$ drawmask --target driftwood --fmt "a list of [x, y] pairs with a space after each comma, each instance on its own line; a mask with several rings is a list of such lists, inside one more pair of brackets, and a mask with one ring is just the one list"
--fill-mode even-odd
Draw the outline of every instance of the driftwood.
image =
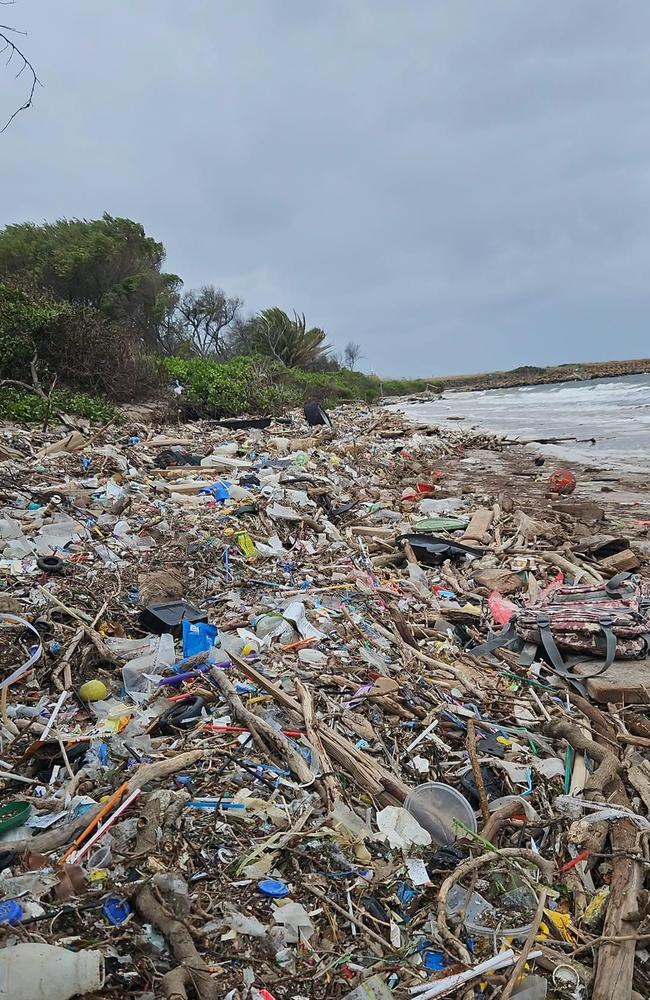
[[182, 790], [173, 791], [166, 789], [154, 791], [143, 797], [144, 804], [138, 820], [136, 838], [135, 857], [151, 856], [161, 852], [164, 833], [176, 820], [190, 797], [186, 791]]
[[[635, 948], [635, 931], [640, 919], [639, 898], [644, 879], [644, 871], [637, 845], [637, 830], [633, 823], [625, 819], [617, 819], [611, 825], [612, 873], [603, 934], [604, 940], [598, 952], [598, 961], [592, 1000], [609, 1000], [614, 996], [619, 1000], [630, 1000], [632, 994]], [[585, 796], [599, 801], [607, 790], [607, 805], [631, 807], [620, 776], [624, 766], [608, 745], [604, 746], [592, 740], [575, 724], [564, 721], [546, 723], [543, 728], [548, 735], [564, 738], [577, 750], [585, 751], [600, 765], [585, 784]], [[601, 740], [611, 738], [612, 728], [607, 719], [596, 709], [581, 700], [580, 708], [598, 727]]]
[[622, 764], [612, 752], [592, 740], [575, 723], [564, 721], [552, 721], [543, 723], [543, 732], [551, 737], [564, 739], [572, 745], [575, 750], [586, 751], [595, 760], [599, 762], [599, 766], [589, 778], [585, 786], [585, 794], [604, 793], [606, 789], [623, 768]]
[[[639, 901], [644, 882], [644, 868], [638, 851], [636, 826], [630, 821], [621, 819], [613, 822], [611, 829], [611, 842], [613, 854], [611, 881], [603, 931], [603, 938], [627, 938], [627, 940], [603, 941], [598, 952], [598, 959], [592, 1000], [610, 1000], [613, 996], [618, 1000], [631, 1000], [632, 993], [636, 943], [634, 936], [640, 920]], [[609, 802], [614, 805], [630, 806], [623, 784], [617, 779], [614, 787], [615, 791]], [[638, 855], [637, 860], [629, 855]]]
[[469, 524], [462, 536], [463, 542], [481, 542], [485, 541], [487, 537], [494, 518], [494, 511], [486, 508], [479, 508], [472, 516]]
[[[48, 853], [72, 842], [77, 834], [89, 824], [102, 807], [98, 805], [95, 809], [90, 810], [69, 823], [35, 836], [12, 842], [12, 849], [19, 851], [29, 850], [44, 853]], [[129, 781], [127, 794], [151, 782], [163, 779], [188, 767], [205, 757], [205, 750], [196, 750], [179, 754], [151, 764], [143, 764], [138, 767]]]
[[[153, 885], [146, 884], [138, 892], [135, 898], [136, 908], [142, 917], [157, 928], [167, 940], [170, 949], [183, 972], [167, 978], [164, 986], [166, 998], [178, 997], [187, 998], [186, 985], [191, 982], [200, 1000], [218, 1000], [218, 986], [210, 975], [209, 968], [199, 954], [189, 931], [184, 921], [186, 915], [179, 911], [178, 891], [170, 885], [172, 876], [160, 875], [154, 878]], [[154, 889], [154, 885], [162, 898], [162, 903]], [[179, 876], [173, 875], [175, 882], [179, 882]], [[176, 993], [170, 991], [172, 986]]]
[[[408, 794], [409, 788], [391, 774], [370, 756], [357, 748], [339, 733], [327, 726], [320, 726], [321, 739], [327, 751], [358, 785], [378, 798], [383, 805], [402, 804]], [[231, 652], [229, 656], [236, 667], [262, 689], [273, 695], [276, 701], [284, 706], [297, 721], [304, 722], [304, 717], [300, 704], [246, 661]]]
[[314, 776], [303, 757], [296, 750], [284, 734], [273, 728], [269, 723], [245, 708], [233, 685], [222, 670], [213, 670], [210, 675], [210, 680], [217, 686], [228, 702], [238, 720], [276, 751], [283, 755], [289, 767], [299, 781], [305, 784], [311, 784], [314, 780]]

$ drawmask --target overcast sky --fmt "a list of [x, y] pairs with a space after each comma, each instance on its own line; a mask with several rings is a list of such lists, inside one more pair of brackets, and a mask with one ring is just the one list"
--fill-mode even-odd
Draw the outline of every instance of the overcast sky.
[[[650, 4], [645, 0], [576, 0], [546, 4], [521, 0], [35, 0], [21, 0], [0, 10], [0, 20], [27, 30], [23, 44], [43, 83], [32, 110], [20, 116], [0, 138], [0, 223], [72, 216], [95, 218], [104, 211], [136, 219], [168, 248], [167, 266], [191, 286], [212, 282], [243, 298], [250, 311], [272, 305], [305, 312], [309, 323], [325, 328], [338, 351], [351, 339], [361, 343], [364, 368], [388, 375], [419, 375], [648, 355], [648, 307], [650, 303]], [[0, 112], [7, 114], [22, 97], [21, 82], [0, 74]]]

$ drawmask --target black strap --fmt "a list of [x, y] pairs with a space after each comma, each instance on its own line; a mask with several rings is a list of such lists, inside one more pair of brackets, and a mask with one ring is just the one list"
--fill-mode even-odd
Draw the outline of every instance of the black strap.
[[598, 676], [606, 671], [613, 664], [616, 654], [617, 642], [614, 634], [611, 629], [614, 620], [610, 617], [604, 617], [600, 626], [605, 638], [605, 657], [602, 664], [596, 669], [586, 674], [576, 675], [573, 669], [578, 665], [588, 661], [588, 659], [580, 659], [569, 665], [565, 663], [560, 653], [552, 633], [550, 620], [546, 614], [539, 613], [537, 617], [537, 624], [542, 645], [555, 672], [572, 684], [582, 693], [586, 693], [582, 681]]
[[535, 642], [525, 642], [518, 659], [518, 666], [526, 668], [530, 666], [536, 659], [538, 650], [538, 644]]
[[485, 642], [467, 651], [469, 656], [479, 656], [493, 652], [496, 648], [501, 648], [508, 645], [518, 639], [512, 619], [504, 628], [501, 632], [492, 634]]
[[605, 589], [610, 596], [620, 596], [621, 592], [621, 585], [631, 580], [633, 575], [629, 572], [620, 572], [611, 578], [605, 585]]

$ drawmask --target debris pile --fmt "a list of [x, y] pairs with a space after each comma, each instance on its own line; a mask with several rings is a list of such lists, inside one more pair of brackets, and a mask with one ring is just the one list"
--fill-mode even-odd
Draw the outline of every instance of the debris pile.
[[647, 543], [642, 515], [585, 498], [580, 480], [569, 498], [547, 490], [548, 474], [502, 467], [502, 442], [489, 436], [410, 425], [398, 413], [347, 406], [325, 421], [200, 423], [154, 431], [139, 424], [41, 435], [5, 427], [0, 453], [0, 782], [0, 997], [258, 1000], [433, 998], [626, 998], [650, 996], [650, 931], [645, 884], [650, 809]]

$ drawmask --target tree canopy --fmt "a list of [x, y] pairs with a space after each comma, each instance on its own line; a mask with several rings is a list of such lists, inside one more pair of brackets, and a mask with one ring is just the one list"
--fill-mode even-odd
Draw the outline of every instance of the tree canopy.
[[131, 220], [104, 215], [100, 220], [64, 219], [41, 225], [30, 223], [10, 225], [0, 231], [0, 279], [46, 292], [57, 299], [95, 308], [108, 318], [127, 322], [135, 327], [143, 338], [151, 344], [155, 343], [159, 324], [165, 312], [170, 297], [180, 284], [179, 277], [162, 271], [165, 255], [164, 245], [147, 236], [141, 225]]

